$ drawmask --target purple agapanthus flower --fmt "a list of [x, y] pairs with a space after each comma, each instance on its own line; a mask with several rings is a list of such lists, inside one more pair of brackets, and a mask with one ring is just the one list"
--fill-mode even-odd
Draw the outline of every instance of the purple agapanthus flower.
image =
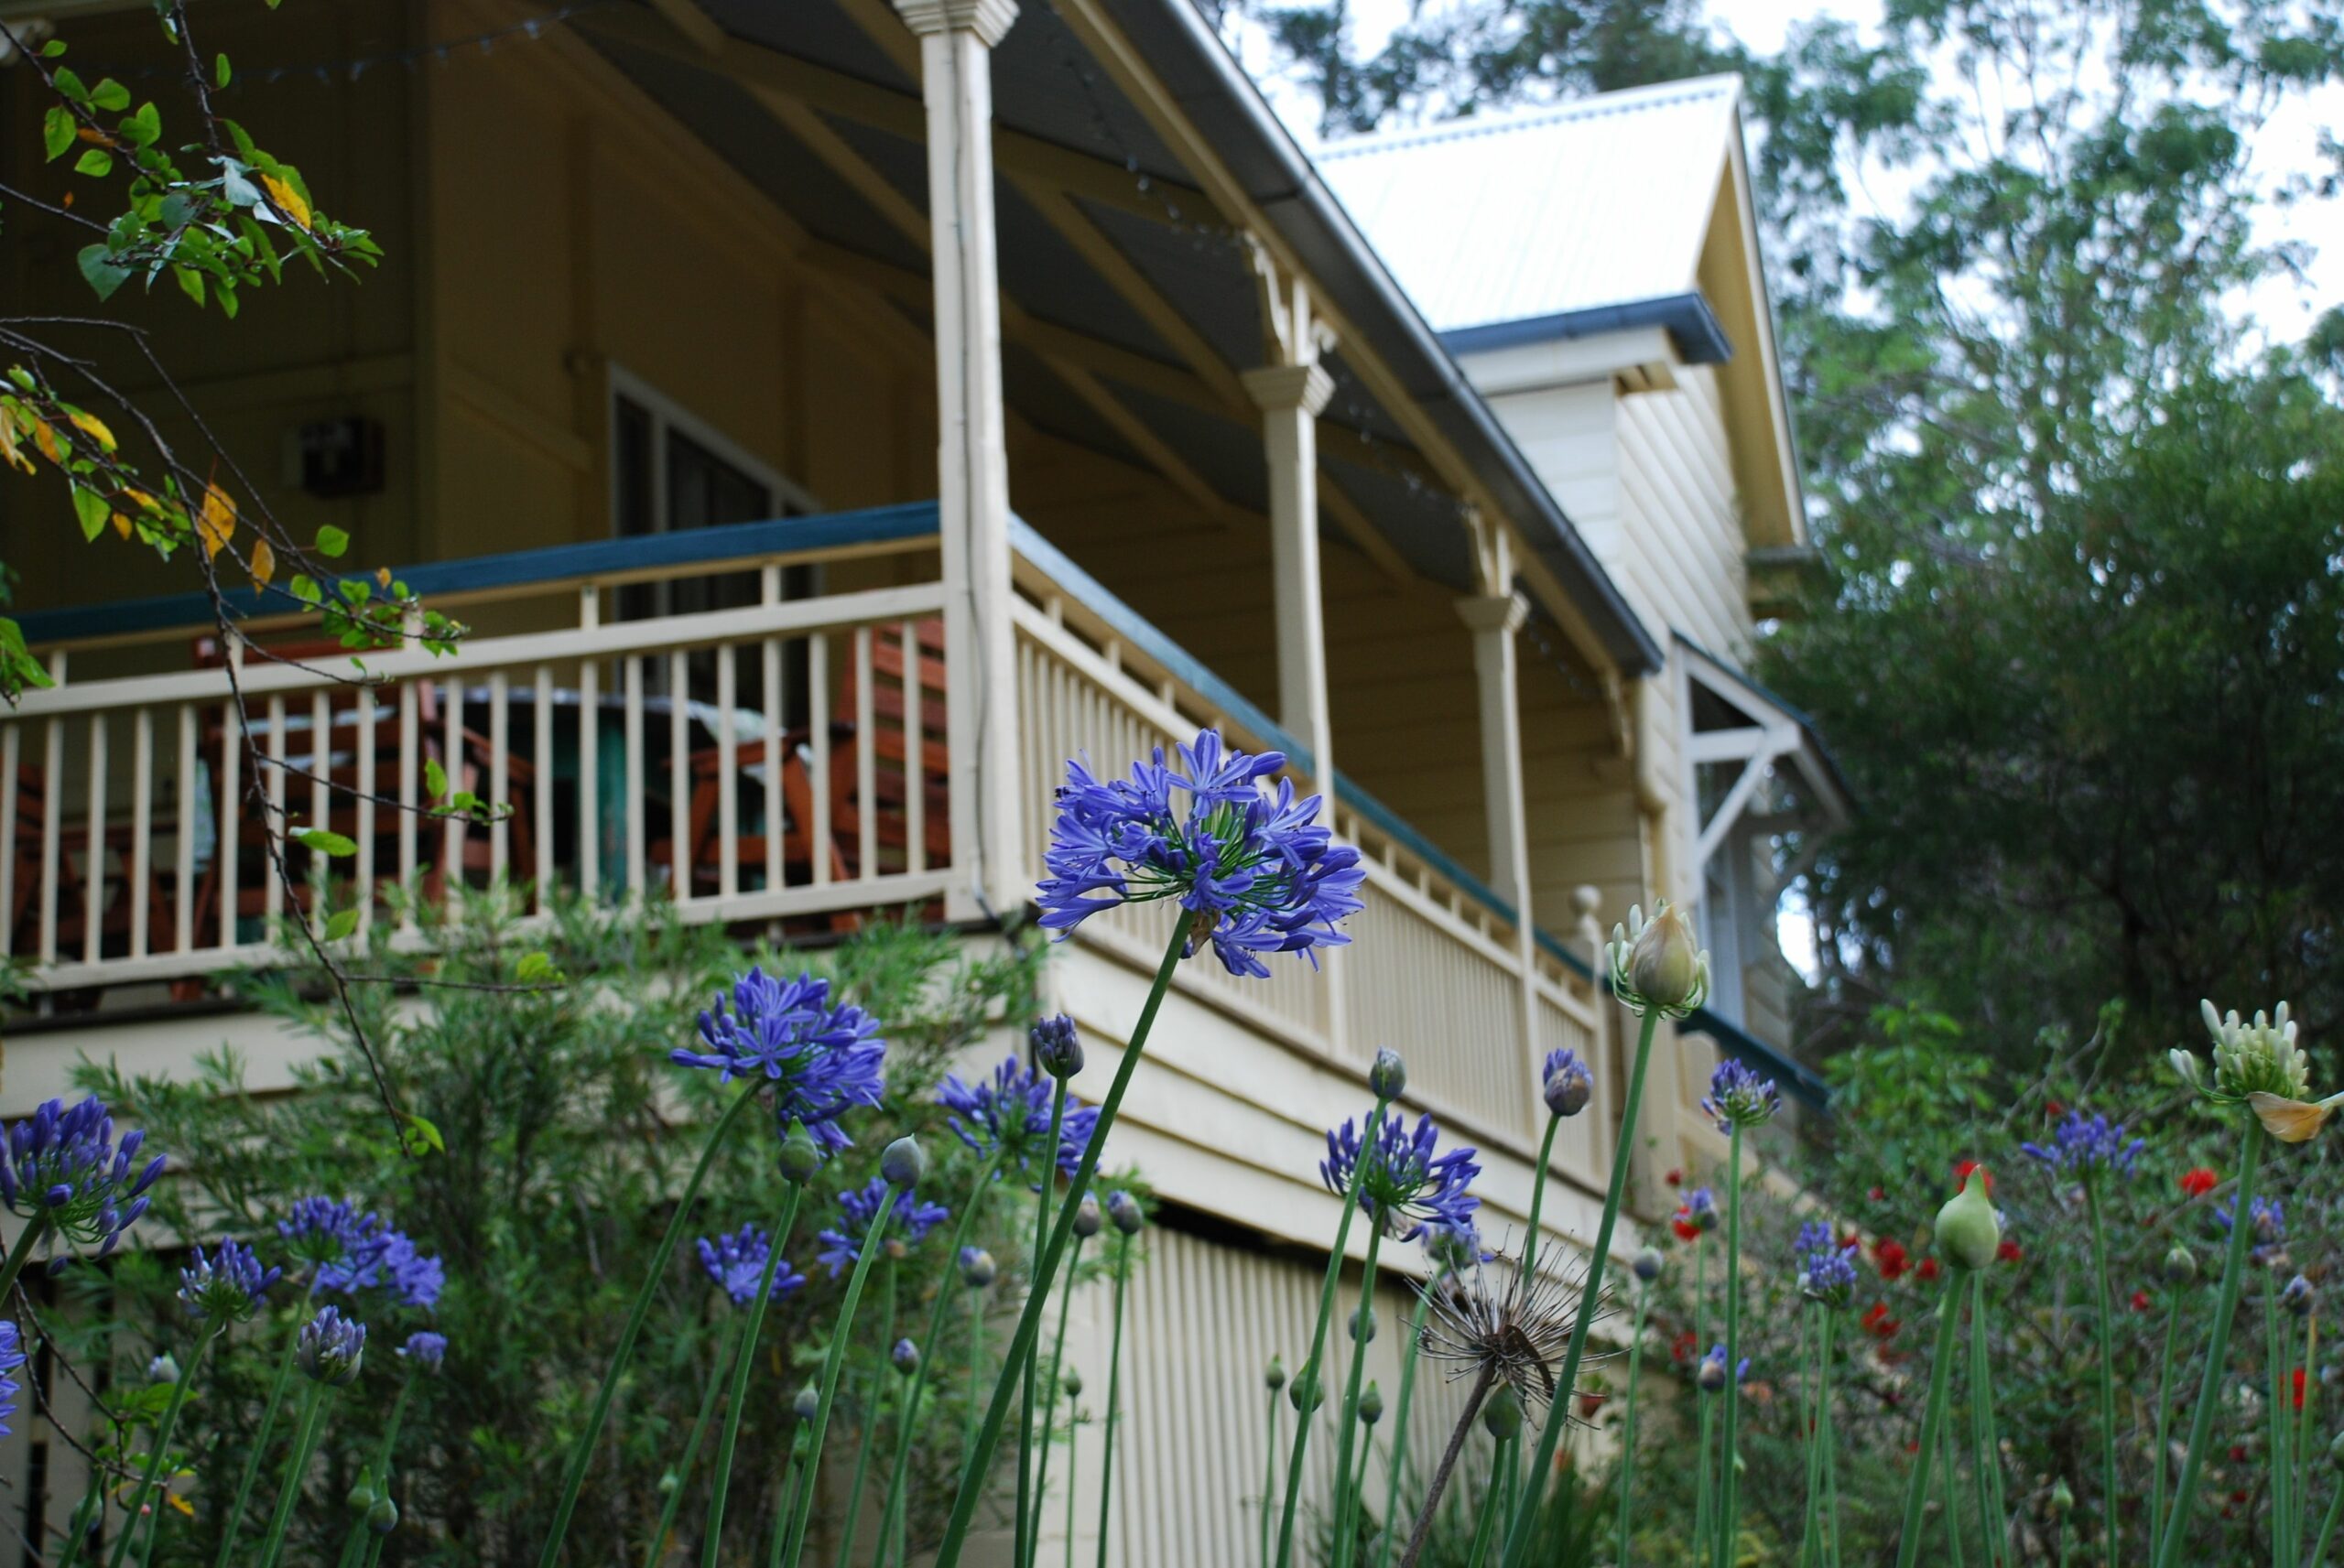
[[1435, 1268], [1455, 1275], [1492, 1260], [1495, 1255], [1485, 1244], [1470, 1217], [1456, 1224], [1438, 1217], [1425, 1222], [1419, 1238]]
[[[771, 1233], [752, 1221], [736, 1232], [701, 1239], [697, 1244], [703, 1269], [737, 1306], [754, 1301], [773, 1252]], [[776, 1265], [768, 1300], [778, 1300], [803, 1286], [807, 1280], [784, 1260]]]
[[1720, 1061], [1713, 1071], [1709, 1095], [1699, 1103], [1702, 1110], [1712, 1119], [1720, 1132], [1731, 1133], [1738, 1128], [1745, 1130], [1769, 1121], [1779, 1112], [1781, 1098], [1777, 1086], [1734, 1057]]
[[[2250, 1210], [2251, 1233], [2253, 1243], [2250, 1249], [2250, 1259], [2258, 1265], [2263, 1265], [2285, 1255], [2286, 1227], [2284, 1206], [2280, 1200], [2258, 1196], [2252, 1200]], [[2226, 1232], [2233, 1226], [2234, 1206], [2216, 1208], [2216, 1218]]]
[[[964, 1143], [987, 1160], [999, 1152], [1004, 1167], [1028, 1168], [1048, 1136], [1056, 1079], [1024, 1066], [1014, 1054], [999, 1065], [990, 1078], [969, 1084], [955, 1075], [946, 1076], [937, 1099], [952, 1113], [947, 1120]], [[1063, 1112], [1056, 1164], [1070, 1180], [1076, 1173], [1096, 1127], [1098, 1110], [1069, 1098]]]
[[[816, 1256], [834, 1279], [860, 1258], [862, 1248], [886, 1197], [887, 1183], [876, 1176], [864, 1188], [842, 1192], [839, 1198], [840, 1218], [834, 1227], [819, 1231], [817, 1239], [823, 1245]], [[885, 1239], [888, 1247], [917, 1245], [933, 1227], [950, 1217], [950, 1210], [939, 1205], [921, 1200], [910, 1190], [896, 1194], [888, 1222]]]
[[1192, 956], [1207, 940], [1231, 974], [1266, 979], [1265, 953], [1311, 951], [1349, 941], [1334, 925], [1362, 906], [1358, 893], [1363, 876], [1355, 849], [1335, 842], [1329, 828], [1317, 823], [1321, 797], [1295, 798], [1291, 781], [1268, 782], [1286, 763], [1279, 752], [1251, 754], [1227, 748], [1218, 731], [1208, 730], [1178, 749], [1178, 772], [1159, 747], [1123, 779], [1095, 777], [1082, 760], [1069, 761], [1037, 896], [1043, 925], [1064, 935], [1091, 915], [1123, 903], [1174, 899], [1188, 915], [1184, 954]]
[[[1697, 1385], [1705, 1393], [1721, 1393], [1727, 1386], [1727, 1350], [1723, 1344], [1715, 1344], [1702, 1359], [1697, 1373]], [[1742, 1357], [1735, 1367], [1732, 1381], [1737, 1386], [1746, 1380], [1751, 1363], [1748, 1357]]]
[[721, 994], [712, 1009], [699, 1015], [699, 1037], [705, 1050], [676, 1049], [669, 1058], [678, 1065], [716, 1070], [722, 1081], [760, 1075], [775, 1086], [776, 1112], [781, 1126], [799, 1122], [823, 1149], [835, 1152], [852, 1142], [837, 1122], [850, 1108], [878, 1105], [883, 1089], [885, 1044], [875, 1018], [853, 1004], [831, 1005], [830, 981], [807, 973], [784, 982], [754, 968], [734, 982], [730, 1007]]
[[266, 1292], [282, 1277], [282, 1268], [264, 1268], [254, 1250], [232, 1239], [224, 1239], [209, 1258], [200, 1246], [193, 1251], [191, 1262], [181, 1271], [182, 1286], [176, 1295], [192, 1315], [201, 1319], [222, 1324], [246, 1321], [263, 1304]]
[[12, 1320], [0, 1320], [0, 1437], [6, 1437], [13, 1433], [12, 1422], [17, 1409], [16, 1399], [22, 1390], [12, 1375], [23, 1367], [27, 1358], [18, 1325]]
[[1351, 1119], [1327, 1134], [1329, 1156], [1320, 1165], [1322, 1182], [1340, 1197], [1350, 1191], [1354, 1172], [1360, 1171], [1358, 1203], [1389, 1234], [1403, 1241], [1417, 1238], [1434, 1221], [1451, 1227], [1469, 1227], [1480, 1200], [1466, 1190], [1480, 1172], [1473, 1148], [1461, 1147], [1437, 1153], [1438, 1130], [1429, 1116], [1420, 1118], [1412, 1131], [1396, 1110], [1371, 1130], [1365, 1142]]
[[142, 1130], [126, 1132], [116, 1142], [113, 1119], [103, 1101], [91, 1096], [68, 1109], [60, 1099], [49, 1100], [8, 1130], [4, 1158], [0, 1158], [0, 1205], [27, 1219], [43, 1222], [71, 1241], [95, 1249], [95, 1257], [106, 1256], [149, 1206], [147, 1193], [166, 1165], [158, 1154], [139, 1164], [137, 1158], [146, 1136]]
[[344, 1316], [336, 1306], [326, 1305], [300, 1330], [296, 1340], [296, 1360], [301, 1370], [313, 1380], [333, 1386], [344, 1385], [357, 1378], [368, 1331], [364, 1324]]
[[2067, 1113], [2056, 1126], [2050, 1146], [2030, 1142], [2021, 1145], [2024, 1152], [2067, 1174], [2085, 1179], [2111, 1169], [2127, 1177], [2132, 1176], [2138, 1154], [2146, 1143], [2144, 1139], [2126, 1140], [2124, 1126], [2111, 1123], [2108, 1118], [2077, 1109]]
[[383, 1230], [359, 1250], [319, 1267], [311, 1293], [338, 1293], [355, 1298], [364, 1292], [382, 1291], [397, 1305], [429, 1311], [435, 1309], [445, 1282], [444, 1263], [439, 1256], [423, 1254], [408, 1237], [397, 1230]]
[[290, 1257], [320, 1270], [330, 1265], [353, 1266], [376, 1253], [389, 1229], [377, 1214], [359, 1210], [346, 1201], [314, 1195], [296, 1201], [288, 1218], [278, 1221], [277, 1229]]
[[1855, 1243], [1839, 1240], [1829, 1225], [1817, 1220], [1802, 1224], [1795, 1238], [1793, 1253], [1799, 1288], [1806, 1296], [1831, 1307], [1844, 1308], [1850, 1301], [1859, 1279], [1854, 1259]]
[[436, 1376], [441, 1371], [449, 1342], [445, 1335], [431, 1330], [418, 1330], [409, 1335], [406, 1342], [396, 1354], [409, 1360], [425, 1372]]

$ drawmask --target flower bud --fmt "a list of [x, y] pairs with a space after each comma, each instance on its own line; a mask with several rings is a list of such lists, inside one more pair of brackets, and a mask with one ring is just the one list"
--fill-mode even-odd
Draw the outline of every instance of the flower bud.
[[1627, 970], [1634, 993], [1654, 1009], [1666, 1012], [1697, 1008], [1706, 992], [1707, 960], [1698, 945], [1690, 922], [1682, 911], [1663, 901], [1656, 905], [1653, 918], [1636, 932], [1627, 952]]
[[2198, 1265], [2193, 1252], [2185, 1245], [2176, 1244], [2165, 1253], [2162, 1266], [2163, 1277], [2167, 1283], [2175, 1285], [2186, 1285], [2194, 1281], [2198, 1273]]
[[1524, 1413], [1519, 1398], [1509, 1385], [1501, 1385], [1487, 1400], [1480, 1415], [1485, 1431], [1494, 1439], [1503, 1440], [1514, 1437], [1522, 1430]]
[[1264, 1380], [1266, 1388], [1274, 1393], [1282, 1388], [1286, 1380], [1286, 1374], [1283, 1366], [1281, 1357], [1274, 1354], [1265, 1370]]
[[1957, 1195], [1941, 1207], [1935, 1221], [1936, 1250], [1957, 1266], [1972, 1271], [1991, 1266], [2001, 1240], [2001, 1224], [1986, 1191], [1980, 1166]]
[[[1348, 1319], [1348, 1331], [1353, 1343], [1371, 1342], [1374, 1339], [1377, 1326], [1375, 1314], [1372, 1306], [1363, 1306], [1353, 1309]], [[1362, 1332], [1362, 1314], [1364, 1313], [1364, 1327]]]
[[785, 1181], [800, 1185], [811, 1179], [820, 1169], [821, 1158], [819, 1148], [802, 1124], [793, 1118], [783, 1139], [777, 1164]]
[[1358, 1417], [1362, 1423], [1371, 1427], [1378, 1422], [1384, 1411], [1384, 1404], [1378, 1385], [1372, 1379], [1360, 1396], [1356, 1407]]
[[972, 1289], [984, 1289], [990, 1287], [997, 1277], [997, 1263], [989, 1251], [971, 1247], [962, 1249], [960, 1258], [960, 1267], [964, 1284]]
[[1407, 1078], [1404, 1060], [1396, 1051], [1387, 1047], [1378, 1050], [1369, 1074], [1369, 1085], [1372, 1092], [1381, 1099], [1393, 1100], [1399, 1098], [1405, 1093]]
[[152, 1358], [147, 1368], [147, 1376], [151, 1383], [161, 1384], [173, 1384], [179, 1381], [182, 1374], [180, 1367], [170, 1354], [165, 1352]]
[[1062, 1013], [1039, 1021], [1032, 1026], [1029, 1036], [1036, 1061], [1045, 1073], [1057, 1079], [1064, 1080], [1078, 1075], [1084, 1065], [1084, 1055], [1074, 1020]]
[[1145, 1225], [1145, 1214], [1139, 1202], [1127, 1191], [1118, 1190], [1110, 1194], [1106, 1205], [1108, 1217], [1120, 1233], [1128, 1236], [1137, 1234]]
[[1563, 1047], [1548, 1059], [1543, 1080], [1543, 1098], [1552, 1115], [1560, 1118], [1573, 1117], [1584, 1109], [1591, 1100], [1593, 1085], [1591, 1076], [1586, 1065], [1574, 1051]]
[[672, 1468], [663, 1472], [657, 1485], [657, 1489], [663, 1498], [672, 1494], [681, 1485], [681, 1478]]
[[2064, 1477], [2056, 1481], [2049, 1497], [2049, 1505], [2053, 1514], [2062, 1516], [2072, 1510], [2076, 1501], [2073, 1492]]
[[792, 1400], [792, 1412], [800, 1422], [812, 1422], [819, 1412], [820, 1398], [819, 1390], [811, 1383], [800, 1388]]
[[1715, 1346], [1702, 1359], [1697, 1372], [1697, 1384], [1702, 1392], [1712, 1394], [1723, 1391], [1727, 1385], [1726, 1356], [1723, 1346]]
[[2280, 1293], [2280, 1303], [2293, 1315], [2300, 1319], [2307, 1316], [2313, 1307], [2315, 1292], [2306, 1277], [2299, 1273], [2290, 1279]]
[[1069, 1366], [1062, 1372], [1061, 1382], [1065, 1394], [1070, 1401], [1080, 1397], [1084, 1386], [1083, 1379], [1076, 1368]]
[[1648, 1284], [1657, 1279], [1664, 1266], [1664, 1256], [1655, 1249], [1648, 1247], [1638, 1251], [1632, 1263], [1632, 1269], [1637, 1279]]
[[1087, 1239], [1099, 1234], [1103, 1223], [1101, 1206], [1095, 1195], [1086, 1193], [1078, 1206], [1073, 1224], [1073, 1234], [1077, 1238]]
[[1314, 1363], [1306, 1361], [1297, 1374], [1287, 1390], [1289, 1402], [1297, 1412], [1313, 1413], [1324, 1404], [1324, 1393], [1318, 1387]]
[[2344, 1469], [2344, 1431], [2339, 1431], [2332, 1440], [2328, 1451], [2331, 1465], [2340, 1469]]
[[895, 1371], [907, 1377], [917, 1371], [920, 1362], [920, 1354], [917, 1346], [909, 1337], [899, 1338], [891, 1352], [890, 1358]]
[[926, 1173], [927, 1159], [916, 1139], [905, 1136], [889, 1143], [883, 1152], [880, 1163], [881, 1175], [892, 1186], [899, 1190], [914, 1189]]
[[378, 1496], [372, 1483], [371, 1469], [363, 1465], [357, 1477], [345, 1496], [345, 1504], [353, 1513], [363, 1517], [372, 1509]]
[[366, 1515], [366, 1525], [374, 1534], [386, 1536], [396, 1529], [399, 1519], [399, 1511], [395, 1502], [387, 1495], [377, 1498]]

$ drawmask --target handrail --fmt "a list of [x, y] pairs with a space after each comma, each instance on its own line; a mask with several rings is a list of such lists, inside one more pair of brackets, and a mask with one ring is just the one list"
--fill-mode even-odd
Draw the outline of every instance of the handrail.
[[[418, 596], [428, 600], [580, 579], [614, 579], [667, 575], [682, 569], [933, 536], [939, 530], [939, 504], [933, 501], [550, 546], [423, 564], [393, 574]], [[191, 592], [101, 605], [32, 611], [16, 617], [27, 644], [37, 647], [103, 638], [111, 641], [212, 625], [214, 611], [210, 595]], [[231, 614], [241, 619], [315, 612], [284, 587], [233, 590], [223, 595]]]

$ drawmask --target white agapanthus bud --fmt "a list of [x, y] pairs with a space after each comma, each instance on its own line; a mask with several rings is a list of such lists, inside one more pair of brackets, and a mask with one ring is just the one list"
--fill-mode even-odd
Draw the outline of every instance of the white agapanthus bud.
[[1690, 922], [1682, 911], [1664, 900], [1656, 903], [1652, 919], [1646, 922], [1639, 907], [1632, 907], [1627, 923], [1616, 926], [1608, 950], [1613, 989], [1622, 1004], [1640, 1014], [1684, 1018], [1704, 1004], [1710, 986], [1709, 955], [1699, 947]]

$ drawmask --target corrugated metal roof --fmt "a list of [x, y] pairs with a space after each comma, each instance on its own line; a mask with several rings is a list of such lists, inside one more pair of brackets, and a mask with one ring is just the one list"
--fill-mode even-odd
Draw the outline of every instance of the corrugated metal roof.
[[1554, 108], [1464, 120], [1329, 144], [1311, 151], [1322, 176], [1434, 329], [1445, 332], [1616, 305], [1691, 291], [1741, 94], [1741, 80], [1730, 73], [1604, 94]]

